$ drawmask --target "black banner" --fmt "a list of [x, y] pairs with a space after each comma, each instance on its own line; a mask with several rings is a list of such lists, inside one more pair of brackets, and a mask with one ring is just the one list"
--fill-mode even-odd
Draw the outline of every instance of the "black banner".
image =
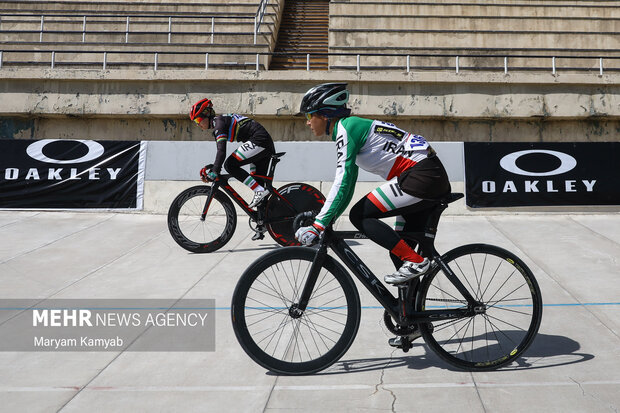
[[146, 144], [142, 142], [74, 140], [46, 140], [0, 140], [0, 208], [82, 209], [142, 209], [144, 165]]
[[620, 143], [610, 142], [590, 143], [488, 143], [464, 142], [466, 202], [469, 207], [547, 206], [594, 205], [620, 205]]

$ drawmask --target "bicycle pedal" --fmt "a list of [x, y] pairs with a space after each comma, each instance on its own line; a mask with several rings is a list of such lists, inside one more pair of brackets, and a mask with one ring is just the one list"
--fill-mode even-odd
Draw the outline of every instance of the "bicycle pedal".
[[421, 337], [421, 333], [418, 330], [413, 333], [409, 334], [405, 336], [399, 336], [392, 338], [388, 340], [388, 344], [393, 347], [402, 349], [405, 353], [412, 347], [412, 342], [417, 339]]
[[404, 353], [405, 352], [409, 352], [408, 351], [411, 347], [411, 342], [408, 338], [400, 336], [397, 336], [397, 337], [389, 339], [388, 344], [393, 347], [402, 349]]
[[253, 235], [252, 239], [253, 241], [260, 240], [264, 239], [264, 233], [260, 232], [257, 232]]

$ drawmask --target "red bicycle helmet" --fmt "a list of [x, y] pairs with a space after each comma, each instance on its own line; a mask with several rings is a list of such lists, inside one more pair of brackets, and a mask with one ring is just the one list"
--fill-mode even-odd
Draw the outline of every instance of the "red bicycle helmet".
[[190, 119], [198, 124], [206, 117], [211, 118], [215, 116], [215, 113], [213, 107], [212, 101], [206, 98], [204, 98], [195, 103], [192, 107], [190, 111]]

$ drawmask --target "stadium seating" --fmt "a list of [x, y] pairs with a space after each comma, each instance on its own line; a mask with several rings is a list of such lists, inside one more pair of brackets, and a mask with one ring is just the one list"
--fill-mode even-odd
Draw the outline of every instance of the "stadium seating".
[[258, 36], [254, 35], [255, 19], [260, 0], [248, 0], [172, 2], [140, 1], [36, 1], [0, 1], [0, 48], [3, 65], [71, 65], [82, 67], [114, 67], [232, 68], [241, 69], [346, 69], [413, 70], [417, 69], [548, 70], [556, 66], [569, 70], [598, 70], [603, 57], [605, 69], [620, 70], [620, 35], [617, 30], [620, 19], [620, 3], [612, 1], [583, 0], [456, 0], [422, 1], [270, 0]]
[[[512, 69], [527, 70], [542, 69], [551, 70], [553, 56], [560, 57], [555, 63], [574, 70], [585, 70], [598, 67], [600, 58], [607, 58], [604, 66], [620, 68], [620, 35], [617, 30], [620, 19], [620, 3], [611, 1], [544, 0], [536, 1], [507, 0], [415, 1], [355, 1], [333, 0], [330, 4], [330, 22], [329, 51], [334, 54], [351, 54], [347, 56], [330, 55], [330, 68], [342, 68], [371, 67], [384, 69], [390, 67], [406, 68], [409, 54], [409, 68], [456, 68], [455, 56], [460, 56], [460, 69], [471, 67], [493, 69], [503, 68], [505, 63]], [[382, 53], [388, 56], [366, 56], [372, 53]], [[361, 54], [359, 64], [356, 56]]]
[[[215, 3], [201, 2], [183, 3], [144, 1], [133, 0], [124, 2], [48, 1], [34, 1], [0, 2], [0, 43], [4, 65], [51, 65], [51, 51], [54, 51], [54, 66], [67, 65], [85, 67], [102, 67], [105, 53], [106, 68], [153, 67], [156, 58], [160, 69], [170, 65], [176, 68], [204, 68], [208, 62], [212, 67], [241, 68], [256, 66], [255, 53], [271, 53], [275, 44], [275, 27], [279, 5], [277, 1], [272, 1], [263, 18], [259, 34], [255, 36], [255, 18], [260, 1], [228, 1]], [[269, 61], [260, 60], [261, 68], [265, 68]]]

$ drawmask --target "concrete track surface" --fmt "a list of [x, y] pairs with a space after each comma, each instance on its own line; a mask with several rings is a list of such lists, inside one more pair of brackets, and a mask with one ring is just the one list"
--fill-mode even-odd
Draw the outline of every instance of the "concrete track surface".
[[[245, 217], [240, 215], [236, 233], [224, 249], [210, 254], [191, 254], [177, 246], [169, 235], [164, 215], [104, 212], [1, 211], [0, 216], [0, 298], [89, 298], [212, 298], [216, 300], [216, 350], [208, 352], [0, 352], [0, 412], [120, 412], [169, 412], [373, 411], [418, 412], [617, 412], [620, 408], [620, 213], [592, 214], [449, 215], [442, 218], [436, 245], [441, 252], [465, 243], [482, 242], [499, 245], [521, 256], [537, 277], [545, 302], [541, 331], [520, 362], [493, 372], [474, 373], [457, 370], [440, 359], [420, 340], [407, 354], [386, 345], [391, 335], [382, 324], [382, 311], [367, 291], [359, 289], [363, 308], [360, 330], [351, 348], [333, 367], [314, 375], [299, 377], [278, 376], [265, 371], [246, 355], [235, 338], [230, 319], [230, 298], [240, 274], [254, 260], [277, 246], [270, 238], [253, 242]], [[364, 257], [374, 257], [366, 263], [378, 276], [393, 270], [386, 254], [368, 240], [356, 242], [353, 249]], [[342, 217], [339, 229], [351, 228], [346, 217]]]

